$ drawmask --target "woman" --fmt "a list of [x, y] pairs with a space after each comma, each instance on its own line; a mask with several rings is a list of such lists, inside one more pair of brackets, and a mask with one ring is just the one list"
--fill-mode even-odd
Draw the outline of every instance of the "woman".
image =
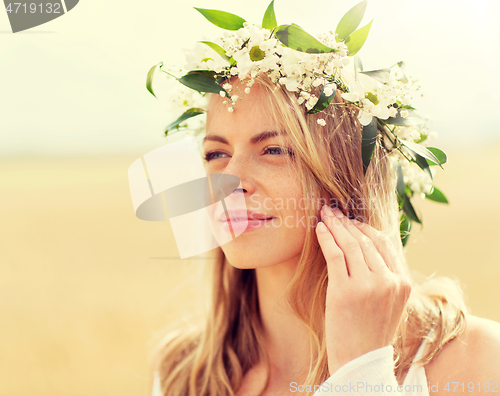
[[[334, 394], [334, 389], [322, 385], [345, 385], [341, 392], [356, 393], [347, 384], [366, 383], [355, 390], [361, 394], [391, 394], [397, 385], [421, 385], [417, 388], [403, 386], [403, 393], [446, 394], [450, 391], [466, 393], [496, 392], [500, 381], [500, 323], [469, 315], [460, 287], [449, 278], [432, 278], [419, 285], [411, 279], [401, 245], [399, 217], [394, 168], [382, 144], [376, 144], [366, 173], [363, 167], [362, 138], [363, 128], [359, 116], [360, 110], [336, 90], [331, 106], [312, 114], [297, 94], [274, 82], [263, 72], [250, 79], [237, 75], [230, 78], [225, 86], [238, 94], [231, 104], [224, 95], [210, 94], [203, 148], [207, 173], [226, 173], [239, 177], [242, 188], [233, 193], [244, 195], [249, 225], [242, 234], [217, 249], [217, 258], [212, 265], [212, 298], [207, 319], [199, 328], [169, 333], [158, 348], [153, 368], [156, 376], [153, 392], [169, 396], [232, 395], [238, 396], [295, 394], [306, 395]], [[392, 391], [371, 388], [382, 383], [392, 386]], [[235, 217], [229, 212], [231, 225], [237, 228]], [[310, 91], [320, 98], [321, 86]]]
[[[391, 166], [379, 145], [375, 152], [375, 161], [364, 178], [360, 150], [361, 130], [355, 109], [339, 106], [328, 108], [330, 122], [326, 128], [317, 124], [318, 115], [305, 114], [292, 95], [284, 89], [275, 90], [272, 84], [263, 77], [230, 113], [220, 96], [212, 93], [207, 115], [207, 130], [205, 144], [207, 173], [228, 173], [240, 177], [247, 207], [272, 218], [218, 248], [219, 257], [214, 266], [213, 299], [205, 327], [192, 333], [167, 338], [158, 355], [158, 370], [165, 395], [226, 395], [232, 390], [236, 395], [271, 394], [284, 394], [306, 384], [321, 384], [344, 364], [366, 353], [393, 343], [396, 354], [395, 375], [400, 386], [419, 348], [434, 326], [435, 331], [418, 363], [425, 363], [425, 374], [430, 385], [452, 382], [492, 383], [500, 380], [500, 324], [469, 315], [459, 287], [448, 278], [435, 278], [419, 286], [411, 280], [399, 240], [398, 212]], [[295, 204], [308, 194], [332, 203], [331, 197], [348, 204], [339, 220], [330, 209], [323, 211], [322, 221], [327, 227], [327, 232], [300, 222], [300, 218], [320, 219], [318, 207]], [[285, 131], [286, 135], [276, 135], [251, 144], [251, 138], [262, 132]], [[230, 84], [243, 88], [235, 77]], [[349, 219], [349, 214], [367, 223]], [[286, 291], [289, 299], [279, 300]]]

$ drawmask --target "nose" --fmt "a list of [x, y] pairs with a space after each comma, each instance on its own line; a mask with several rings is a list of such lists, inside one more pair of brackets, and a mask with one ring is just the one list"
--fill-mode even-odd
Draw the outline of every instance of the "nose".
[[240, 181], [241, 187], [235, 189], [234, 192], [237, 193], [251, 193], [255, 190], [254, 181], [251, 175], [251, 167], [247, 158], [241, 155], [233, 154], [227, 165], [222, 173], [236, 176]]

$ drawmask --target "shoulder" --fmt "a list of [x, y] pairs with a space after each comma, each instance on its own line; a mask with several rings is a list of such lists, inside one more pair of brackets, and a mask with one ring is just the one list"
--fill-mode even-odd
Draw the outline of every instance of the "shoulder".
[[[424, 366], [429, 386], [439, 383], [437, 395], [447, 394], [456, 386], [451, 382], [458, 382], [462, 394], [462, 383], [465, 383], [465, 391], [470, 395], [467, 385], [470, 382], [487, 387], [486, 383], [500, 383], [500, 323], [471, 315], [466, 315], [467, 322], [465, 330], [460, 336], [447, 343], [431, 362]], [[449, 383], [449, 390], [444, 390], [445, 384]]]

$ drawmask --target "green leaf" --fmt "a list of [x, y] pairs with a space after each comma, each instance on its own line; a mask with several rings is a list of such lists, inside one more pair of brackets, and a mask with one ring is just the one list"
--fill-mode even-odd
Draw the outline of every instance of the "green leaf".
[[403, 200], [403, 211], [405, 215], [409, 220], [416, 221], [417, 223], [422, 224], [421, 220], [418, 217], [415, 210], [408, 197], [409, 196], [405, 196]]
[[275, 30], [275, 36], [286, 46], [297, 51], [309, 53], [323, 53], [338, 52], [338, 50], [325, 46], [306, 32], [299, 26], [295, 24], [289, 25], [280, 25]]
[[205, 74], [198, 72], [191, 72], [178, 79], [179, 82], [188, 87], [199, 92], [216, 93], [220, 93], [222, 90], [228, 96], [227, 92], [212, 78]]
[[365, 0], [351, 8], [342, 18], [338, 24], [335, 32], [337, 36], [336, 38], [337, 42], [343, 41], [352, 33], [357, 29], [364, 15], [366, 8], [367, 4], [367, 0]]
[[210, 9], [205, 9], [193, 7], [198, 11], [208, 20], [215, 25], [221, 28], [228, 30], [237, 30], [243, 27], [244, 19], [234, 14], [222, 11]]
[[381, 69], [377, 70], [361, 72], [361, 73], [369, 76], [386, 85], [389, 81], [390, 75], [390, 69], [384, 68], [386, 69]]
[[403, 176], [402, 168], [400, 164], [397, 164], [396, 168], [397, 174], [397, 191], [401, 198], [403, 198], [405, 195], [406, 197], [405, 189], [404, 174]]
[[[400, 107], [401, 109], [416, 110], [415, 108], [410, 105], [405, 105]], [[397, 102], [399, 102], [398, 100]]]
[[432, 179], [433, 179], [431, 170], [430, 169], [426, 159], [420, 155], [416, 153], [415, 154], [415, 161], [416, 163], [419, 167], [421, 169], [426, 173], [428, 174], [432, 181]]
[[[429, 150], [427, 148], [413, 142], [411, 142], [403, 140], [399, 140], [403, 146], [404, 145], [416, 158], [416, 154], [418, 154], [423, 157], [427, 159], [436, 163], [440, 163], [439, 162], [435, 155]], [[440, 164], [438, 165], [442, 168]]]
[[[326, 109], [329, 105], [335, 96], [337, 87], [336, 84], [332, 83], [333, 84], [325, 84], [322, 89], [321, 93], [315, 105], [312, 109], [307, 112], [310, 114], [314, 114], [322, 111]], [[326, 88], [330, 87], [333, 91], [332, 95], [326, 96], [324, 92]]]
[[165, 136], [167, 136], [169, 131], [177, 127], [178, 129], [179, 124], [193, 117], [204, 113], [205, 112], [203, 109], [197, 108], [191, 108], [186, 111], [177, 119], [171, 123], [166, 126], [165, 131]]
[[397, 194], [397, 198], [399, 210], [402, 210], [403, 202], [403, 197], [401, 195]]
[[163, 64], [161, 61], [159, 64], [155, 65], [148, 71], [147, 76], [146, 87], [149, 92], [156, 98], [156, 96], [153, 91], [152, 84], [154, 74], [156, 67]]
[[426, 198], [433, 201], [441, 203], [449, 203], [446, 197], [440, 190], [435, 187], [433, 187], [430, 194], [426, 194], [425, 197]]
[[264, 28], [268, 29], [272, 31], [277, 25], [277, 22], [274, 9], [274, 0], [272, 0], [265, 12], [262, 23], [262, 28]]
[[215, 80], [218, 76], [218, 75], [215, 71], [211, 70], [192, 70], [187, 73], [188, 74], [201, 74], [211, 79], [211, 80]]
[[362, 138], [362, 152], [363, 170], [365, 175], [373, 155], [374, 150], [377, 136], [377, 124], [376, 119], [377, 118], [373, 117], [371, 123], [363, 127]]
[[357, 30], [352, 33], [345, 39], [345, 43], [349, 51], [348, 56], [353, 56], [361, 49], [364, 44], [366, 40], [372, 24], [373, 20], [363, 27]]
[[427, 147], [427, 149], [433, 153], [435, 155], [439, 162], [439, 164], [436, 163], [428, 160], [427, 161], [430, 166], [432, 166], [446, 163], [447, 161], [447, 157], [445, 153], [441, 150], [437, 148], [433, 147]]
[[410, 126], [417, 125], [425, 123], [425, 120], [421, 117], [415, 112], [411, 110], [407, 110], [410, 114], [406, 117], [402, 117], [401, 114], [401, 110], [399, 109], [396, 117], [390, 117], [386, 120], [384, 121], [388, 124], [390, 124], [398, 126]]
[[411, 221], [408, 220], [404, 213], [402, 213], [400, 219], [400, 235], [403, 247], [407, 244], [411, 231]]
[[231, 58], [226, 55], [226, 51], [221, 47], [217, 44], [212, 42], [206, 41], [199, 41], [202, 43], [208, 46], [216, 52], [224, 59], [232, 65], [235, 63], [234, 59]]

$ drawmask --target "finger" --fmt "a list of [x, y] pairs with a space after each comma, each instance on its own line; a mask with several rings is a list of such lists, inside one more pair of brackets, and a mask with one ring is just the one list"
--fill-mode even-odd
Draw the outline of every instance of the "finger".
[[327, 263], [328, 275], [329, 279], [348, 280], [348, 273], [343, 252], [336, 243], [332, 235], [325, 224], [322, 222], [318, 222], [316, 229], [317, 238]]
[[325, 205], [322, 210], [321, 214], [323, 221], [328, 227], [338, 245], [344, 254], [346, 264], [350, 276], [360, 276], [365, 275], [370, 271], [366, 263], [364, 255], [358, 242], [347, 230], [340, 219], [334, 215], [329, 206]]
[[387, 265], [387, 266], [392, 272], [402, 274], [404, 272], [398, 259], [398, 253], [391, 240], [386, 236], [366, 223], [357, 220], [353, 220], [354, 225], [364, 234], [370, 238], [374, 243], [377, 249]]
[[388, 270], [388, 267], [370, 236], [366, 235], [354, 224], [352, 220], [342, 214], [339, 208], [333, 208], [332, 212], [338, 215], [344, 226], [352, 236], [356, 239], [360, 246], [364, 256], [367, 265], [370, 270], [374, 272], [379, 271], [384, 271]]

